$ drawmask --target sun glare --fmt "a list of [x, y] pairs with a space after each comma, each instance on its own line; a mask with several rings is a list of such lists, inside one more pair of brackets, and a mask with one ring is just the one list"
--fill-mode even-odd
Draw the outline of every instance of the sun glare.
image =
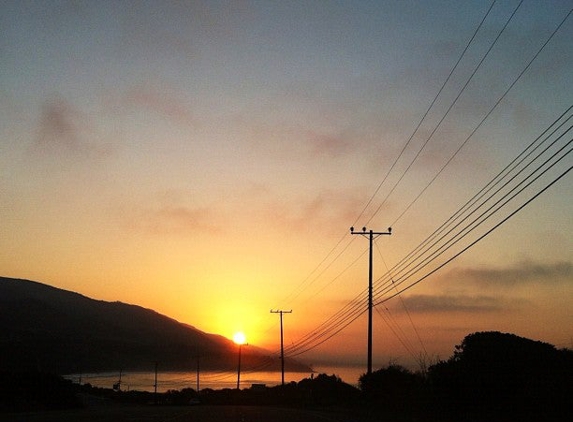
[[246, 340], [246, 337], [244, 333], [242, 332], [238, 332], [233, 335], [233, 340], [236, 344], [240, 345], [245, 344]]

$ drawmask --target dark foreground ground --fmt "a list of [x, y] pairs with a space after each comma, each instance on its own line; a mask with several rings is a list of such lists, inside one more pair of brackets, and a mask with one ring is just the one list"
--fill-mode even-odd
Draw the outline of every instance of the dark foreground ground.
[[103, 405], [99, 406], [91, 406], [81, 409], [10, 414], [0, 414], [0, 422], [330, 422], [371, 422], [378, 419], [372, 419], [365, 415], [353, 415], [345, 411], [336, 411], [332, 410], [324, 411], [284, 408], [251, 406], [200, 405], [196, 406], [156, 406], [134, 405]]

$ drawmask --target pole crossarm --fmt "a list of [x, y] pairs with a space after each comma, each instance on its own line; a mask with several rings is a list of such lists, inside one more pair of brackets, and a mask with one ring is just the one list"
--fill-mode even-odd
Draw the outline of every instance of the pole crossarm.
[[386, 232], [374, 232], [373, 230], [369, 230], [367, 231], [366, 227], [362, 227], [362, 232], [354, 231], [354, 227], [350, 227], [350, 233], [354, 235], [362, 235], [365, 237], [367, 237], [371, 235], [375, 238], [381, 235], [391, 235], [392, 233], [392, 229], [393, 228], [389, 227]]
[[372, 316], [373, 304], [373, 240], [382, 235], [391, 235], [393, 230], [389, 227], [386, 232], [376, 232], [372, 230], [368, 230], [364, 226], [361, 232], [355, 232], [352, 226], [350, 230], [351, 235], [361, 235], [369, 239], [369, 274], [368, 297], [368, 342], [367, 347], [368, 351], [367, 374], [372, 374], [372, 330], [373, 320]]
[[271, 309], [269, 313], [280, 314], [280, 324], [281, 346], [281, 357], [280, 355], [281, 363], [281, 375], [282, 385], [284, 385], [284, 353], [283, 332], [283, 314], [288, 313], [292, 313], [292, 310], [285, 311], [283, 310], [277, 310], [275, 311]]

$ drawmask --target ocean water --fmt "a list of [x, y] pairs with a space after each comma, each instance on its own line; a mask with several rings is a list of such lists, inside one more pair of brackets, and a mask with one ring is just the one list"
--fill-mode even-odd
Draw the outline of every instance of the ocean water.
[[[237, 388], [237, 371], [217, 372], [205, 371], [199, 373], [199, 384], [197, 384], [197, 372], [157, 372], [157, 392], [164, 392], [171, 390], [180, 390], [184, 388], [202, 389], [209, 388], [214, 389]], [[64, 377], [76, 383], [87, 384], [98, 387], [111, 388], [121, 380], [120, 388], [125, 391], [134, 390], [151, 392], [155, 390], [155, 372], [122, 372], [120, 377], [120, 372], [114, 372], [82, 374], [72, 374]], [[339, 367], [326, 366], [314, 368], [314, 373], [296, 372], [285, 372], [285, 383], [296, 382], [323, 373], [340, 377], [346, 383], [357, 386], [359, 377], [365, 370], [361, 367]], [[240, 389], [249, 388], [254, 384], [264, 384], [268, 386], [281, 385], [281, 372], [261, 372], [241, 371], [240, 378]]]

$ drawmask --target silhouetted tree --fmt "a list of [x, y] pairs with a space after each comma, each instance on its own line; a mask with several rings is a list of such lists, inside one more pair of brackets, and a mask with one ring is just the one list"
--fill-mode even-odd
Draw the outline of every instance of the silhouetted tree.
[[81, 403], [76, 394], [76, 391], [70, 380], [64, 380], [61, 376], [52, 374], [35, 371], [0, 371], [0, 413], [5, 412], [33, 411], [61, 409], [80, 407]]
[[343, 382], [338, 376], [334, 375], [319, 374], [318, 376], [301, 380], [298, 384], [298, 388], [304, 395], [306, 403], [312, 405], [328, 406], [335, 405], [346, 405], [354, 402], [358, 399], [359, 391], [354, 387]]
[[199, 399], [199, 397], [197, 393], [194, 389], [190, 388], [185, 388], [181, 390], [169, 390], [163, 395], [167, 403], [175, 405], [188, 405]]
[[552, 345], [519, 337], [515, 335], [496, 332], [481, 332], [467, 335], [460, 345], [456, 345], [454, 354], [448, 361], [432, 366], [429, 371], [429, 377], [437, 402], [450, 411], [501, 417], [507, 419], [529, 417], [545, 417], [563, 415], [572, 409], [566, 398], [572, 391], [572, 377], [573, 361], [570, 351], [559, 351]]
[[402, 413], [412, 413], [421, 409], [423, 398], [423, 390], [424, 380], [422, 375], [414, 373], [399, 365], [391, 364], [384, 368], [380, 369], [369, 374], [363, 374], [359, 380], [359, 386], [363, 393], [365, 400], [372, 406], [376, 407], [379, 411], [393, 414]]

